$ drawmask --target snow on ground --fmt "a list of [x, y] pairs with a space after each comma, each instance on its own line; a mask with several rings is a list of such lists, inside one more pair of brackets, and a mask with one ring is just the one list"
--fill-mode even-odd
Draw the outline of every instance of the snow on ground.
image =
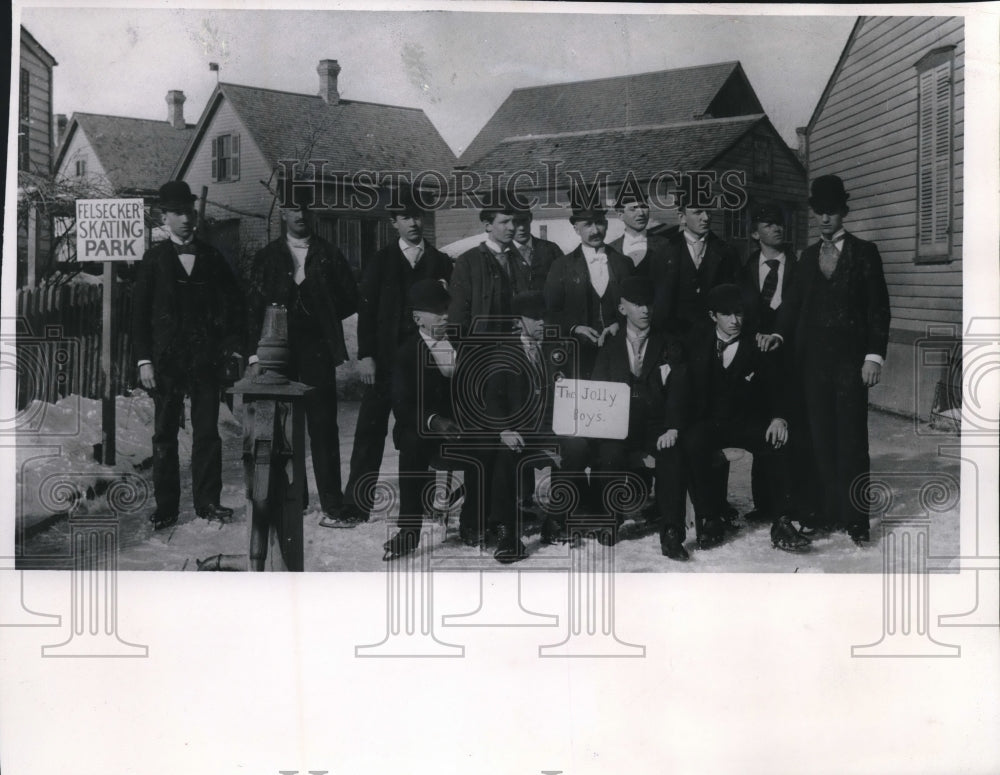
[[[223, 437], [223, 504], [237, 509], [232, 524], [210, 523], [194, 515], [190, 492], [190, 429], [183, 430], [180, 442], [182, 473], [182, 511], [178, 525], [156, 534], [147, 521], [152, 505], [122, 516], [119, 523], [119, 568], [126, 570], [196, 570], [196, 561], [218, 554], [245, 556], [247, 535], [241, 435], [238, 424], [223, 405], [220, 432]], [[811, 553], [792, 555], [771, 548], [768, 526], [746, 526], [721, 546], [705, 552], [696, 549], [693, 529], [689, 531], [687, 545], [693, 559], [681, 564], [661, 557], [657, 528], [640, 520], [627, 522], [613, 556], [616, 570], [634, 572], [881, 572], [880, 521], [873, 520], [872, 545], [860, 550], [842, 533], [815, 540]], [[82, 474], [78, 485], [84, 493], [98, 481], [107, 481], [141, 463], [150, 453], [152, 401], [142, 393], [118, 400], [119, 462], [112, 471], [92, 461], [92, 444], [99, 440], [100, 403], [80, 401], [80, 433], [60, 438], [61, 454], [28, 462], [17, 472], [25, 524], [34, 526], [25, 544], [24, 557], [43, 558], [48, 566], [68, 567], [69, 519], [53, 517], [36, 496], [38, 484], [50, 473], [66, 471]], [[918, 490], [927, 478], [938, 472], [958, 478], [958, 461], [938, 455], [938, 445], [957, 445], [957, 435], [931, 432], [925, 425], [917, 434], [913, 421], [873, 411], [870, 419], [873, 477], [885, 479], [895, 494], [890, 516], [919, 516]], [[305, 566], [308, 571], [384, 571], [381, 545], [394, 530], [395, 509], [355, 529], [320, 528], [311, 463], [307, 461], [312, 506], [304, 515]], [[448, 542], [441, 525], [428, 524], [432, 539], [421, 544], [418, 552], [433, 552], [436, 567], [446, 570], [478, 567], [494, 571], [543, 569], [555, 570], [568, 568], [567, 547], [540, 545], [537, 522], [527, 522], [525, 541], [530, 557], [524, 562], [504, 567], [492, 560], [491, 549], [484, 555], [457, 542], [457, 515], [452, 518]], [[930, 556], [957, 556], [959, 529], [958, 499], [954, 497], [933, 517], [930, 532]], [[730, 502], [743, 513], [750, 511], [749, 454], [731, 465]], [[340, 401], [341, 468], [345, 482], [359, 403], [355, 401]], [[46, 416], [47, 427], [73, 430], [73, 402], [66, 398]], [[395, 485], [398, 457], [387, 437], [382, 476], [388, 484]], [[35, 435], [18, 440], [24, 443], [51, 443], [52, 438]], [[104, 508], [97, 498], [81, 504], [81, 508]], [[31, 454], [28, 447], [18, 450], [23, 460]]]

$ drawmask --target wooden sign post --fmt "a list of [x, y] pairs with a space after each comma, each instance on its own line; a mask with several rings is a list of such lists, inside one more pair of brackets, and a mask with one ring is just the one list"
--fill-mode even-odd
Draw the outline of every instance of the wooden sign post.
[[100, 462], [106, 465], [114, 465], [116, 454], [116, 421], [112, 351], [114, 316], [112, 310], [112, 295], [114, 282], [113, 261], [136, 261], [142, 258], [145, 245], [144, 203], [142, 199], [103, 199], [99, 200], [76, 200], [77, 261], [104, 261], [102, 308], [102, 339], [101, 358], [102, 380], [102, 436]]

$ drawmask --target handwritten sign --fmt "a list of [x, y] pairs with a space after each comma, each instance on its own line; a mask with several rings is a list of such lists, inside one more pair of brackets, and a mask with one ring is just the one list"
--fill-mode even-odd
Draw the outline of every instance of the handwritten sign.
[[145, 245], [144, 207], [142, 199], [100, 199], [96, 200], [76, 200], [77, 261], [107, 261], [138, 260], [142, 258]]
[[586, 380], [564, 379], [555, 384], [553, 415], [553, 432], [558, 435], [592, 438], [625, 439], [628, 433], [630, 400], [630, 387], [623, 383]]

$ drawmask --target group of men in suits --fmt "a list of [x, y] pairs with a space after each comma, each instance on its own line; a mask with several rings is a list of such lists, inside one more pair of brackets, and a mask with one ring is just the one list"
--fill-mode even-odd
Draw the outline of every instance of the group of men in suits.
[[[400, 531], [385, 544], [386, 559], [412, 552], [419, 543], [430, 464], [466, 473], [460, 539], [472, 546], [497, 538], [496, 560], [510, 563], [526, 557], [519, 524], [531, 497], [534, 469], [552, 465], [553, 503], [570, 491], [567, 508], [551, 507], [542, 524], [543, 542], [567, 540], [566, 519], [573, 514], [606, 514], [618, 524], [606, 489], [625, 476], [649, 477], [640, 461], [651, 461], [663, 555], [686, 560], [685, 493], [689, 492], [695, 509], [697, 545], [706, 550], [739, 525], [726, 499], [728, 468], [719, 450], [738, 446], [753, 453], [752, 487], [756, 509], [745, 517], [769, 521], [775, 548], [802, 552], [817, 531], [843, 527], [859, 545], [870, 537], [861, 490], [868, 472], [867, 389], [878, 383], [888, 337], [888, 297], [877, 247], [843, 231], [848, 195], [837, 176], [814, 180], [809, 201], [823, 237], [799, 258], [784, 240], [784, 213], [767, 204], [752, 211], [751, 233], [760, 246], [742, 266], [734, 251], [711, 232], [709, 211], [682, 205], [677, 230], [649, 232], [649, 206], [641, 192], [622, 190], [615, 206], [626, 228], [622, 238], [607, 244], [607, 211], [599, 204], [575, 199], [570, 221], [581, 243], [565, 256], [554, 243], [531, 236], [531, 212], [503, 205], [481, 211], [485, 239], [454, 262], [423, 239], [423, 211], [406, 191], [385, 209], [399, 238], [366, 261], [359, 287], [341, 251], [313, 233], [308, 208], [294, 202], [281, 209], [285, 233], [257, 254], [245, 298], [222, 256], [194, 236], [193, 196], [184, 182], [170, 182], [160, 192], [169, 239], [148, 251], [137, 275], [134, 327], [140, 379], [155, 401], [154, 474], [157, 530], [177, 522], [179, 483], [176, 442], [185, 393], [192, 398], [194, 499], [200, 517], [227, 519], [232, 511], [221, 505], [221, 446], [216, 426], [221, 372], [244, 350], [254, 350], [268, 304], [286, 306], [292, 359], [287, 375], [311, 385], [306, 414], [324, 527], [351, 527], [369, 519], [365, 489], [378, 479], [390, 410], [395, 416], [394, 441], [400, 452]], [[553, 394], [564, 377], [628, 384], [632, 406], [626, 439], [599, 441], [553, 434]], [[358, 368], [365, 385], [346, 487], [341, 487], [335, 368], [348, 358], [341, 320], [358, 312]], [[598, 536], [606, 544], [618, 540], [614, 527]], [[260, 367], [251, 356], [246, 373], [253, 377]]]

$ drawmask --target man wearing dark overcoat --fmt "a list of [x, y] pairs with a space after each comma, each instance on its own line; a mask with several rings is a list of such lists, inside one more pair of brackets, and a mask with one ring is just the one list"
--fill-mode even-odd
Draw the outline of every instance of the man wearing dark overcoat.
[[[315, 388], [304, 397], [306, 421], [322, 516], [320, 524], [334, 525], [342, 503], [339, 430], [337, 414], [336, 367], [347, 359], [342, 320], [357, 312], [358, 296], [357, 285], [350, 267], [340, 250], [313, 232], [311, 214], [307, 205], [293, 201], [280, 208], [285, 234], [267, 245], [255, 256], [248, 295], [248, 340], [254, 348], [260, 337], [266, 308], [272, 304], [283, 305], [287, 310], [289, 344], [291, 359], [286, 376]], [[246, 369], [250, 377], [256, 376], [260, 368], [254, 356]]]
[[[621, 283], [620, 310], [626, 325], [608, 340], [598, 356], [592, 378], [596, 380], [623, 383], [630, 387], [630, 400], [627, 437], [623, 440], [602, 440], [598, 442], [597, 470], [606, 487], [634, 468], [633, 458], [651, 456], [655, 462], [656, 509], [661, 520], [661, 551], [668, 558], [684, 561], [689, 556], [683, 546], [685, 535], [685, 476], [678, 438], [685, 426], [688, 406], [686, 367], [681, 361], [679, 348], [672, 336], [651, 329], [649, 310], [653, 295], [648, 279], [635, 275]], [[618, 538], [617, 528], [600, 536], [604, 543], [612, 543]]]
[[574, 338], [578, 343], [579, 360], [577, 378], [589, 379], [598, 353], [608, 337], [618, 331], [621, 326], [618, 309], [621, 283], [632, 274], [634, 267], [632, 261], [604, 243], [607, 230], [606, 208], [584, 201], [576, 194], [570, 221], [581, 242], [574, 250], [554, 261], [544, 288], [547, 321], [559, 327], [561, 335]]
[[403, 188], [397, 195], [398, 201], [387, 200], [386, 209], [398, 239], [380, 250], [366, 262], [361, 280], [358, 316], [358, 365], [365, 390], [359, 411], [348, 479], [340, 521], [346, 524], [368, 521], [369, 513], [358, 504], [364, 500], [357, 489], [362, 478], [378, 474], [381, 466], [391, 404], [391, 374], [396, 353], [400, 345], [417, 330], [408, 306], [407, 295], [412, 284], [423, 279], [439, 280], [446, 287], [452, 275], [453, 261], [423, 238], [424, 213], [410, 190]]
[[563, 252], [556, 243], [531, 235], [532, 214], [530, 209], [518, 209], [513, 219], [514, 229], [512, 245], [515, 250], [515, 264], [519, 273], [518, 288], [519, 292], [542, 291], [547, 277], [552, 265], [556, 259], [562, 256]]
[[800, 260], [797, 276], [778, 323], [778, 331], [792, 346], [800, 369], [814, 453], [822, 485], [825, 525], [845, 530], [856, 544], [865, 545], [870, 539], [869, 514], [864, 492], [870, 473], [868, 434], [868, 390], [879, 383], [887, 350], [891, 311], [881, 258], [876, 245], [846, 232], [843, 227], [849, 197], [839, 176], [825, 174], [812, 182], [809, 204], [820, 227], [821, 240], [807, 247]]
[[155, 244], [144, 255], [137, 272], [134, 290], [132, 332], [141, 385], [152, 395], [154, 403], [153, 478], [156, 509], [150, 519], [156, 531], [172, 526], [179, 518], [180, 482], [177, 437], [183, 416], [185, 394], [191, 399], [193, 501], [198, 517], [225, 520], [232, 516], [232, 509], [221, 506], [221, 441], [218, 431], [220, 389], [226, 378], [223, 374], [239, 354], [244, 338], [244, 298], [224, 256], [196, 236], [193, 204], [196, 199], [185, 181], [169, 181], [159, 189], [159, 204], [170, 239]]

